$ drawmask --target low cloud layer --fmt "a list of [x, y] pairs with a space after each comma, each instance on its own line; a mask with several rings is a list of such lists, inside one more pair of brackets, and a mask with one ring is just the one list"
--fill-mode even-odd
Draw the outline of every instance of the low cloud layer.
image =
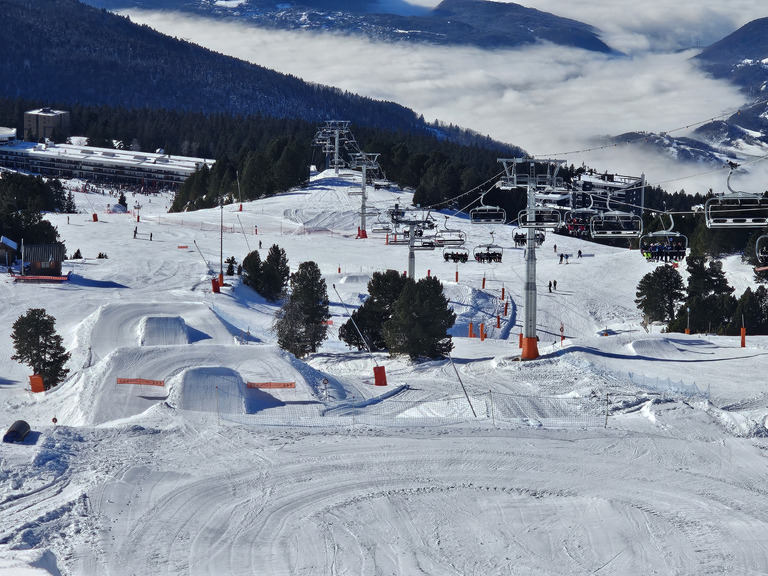
[[[732, 28], [742, 24], [725, 17], [713, 2], [682, 3], [697, 16], [653, 28], [653, 21], [665, 21], [661, 1], [654, 0], [632, 19], [634, 31], [623, 21], [615, 3], [592, 0], [576, 3], [559, 0], [538, 0], [533, 7], [575, 18], [576, 4], [582, 20], [597, 26], [590, 18], [603, 10], [603, 30], [616, 27], [616, 38], [623, 38], [625, 57], [618, 58], [544, 44], [518, 50], [488, 51], [464, 47], [442, 47], [408, 44], [384, 44], [346, 36], [260, 30], [241, 23], [210, 20], [181, 14], [129, 11], [132, 20], [150, 25], [160, 31], [275, 70], [378, 99], [396, 101], [434, 120], [470, 128], [499, 140], [521, 146], [533, 155], [563, 158], [578, 165], [584, 162], [597, 168], [627, 174], [646, 173], [651, 183], [670, 182], [669, 190], [707, 191], [725, 189], [725, 176], [676, 182], [683, 175], [673, 161], [642, 156], [635, 150], [610, 149], [585, 151], [599, 145], [601, 136], [633, 131], [669, 131], [718, 116], [742, 106], [745, 98], [727, 83], [705, 78], [689, 61], [695, 51], [655, 51], [653, 38], [641, 32], [644, 25], [668, 40], [676, 27], [694, 30], [696, 19], [706, 12], [721, 18], [718, 25]], [[684, 10], [679, 4], [666, 11], [669, 17]], [[740, 0], [736, 4], [755, 4]]]

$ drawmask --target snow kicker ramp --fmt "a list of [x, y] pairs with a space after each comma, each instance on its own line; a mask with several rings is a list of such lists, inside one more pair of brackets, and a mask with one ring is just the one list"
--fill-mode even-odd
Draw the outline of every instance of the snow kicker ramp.
[[83, 338], [87, 338], [91, 353], [91, 363], [95, 364], [118, 348], [177, 344], [230, 344], [233, 340], [233, 336], [217, 316], [205, 304], [180, 302], [182, 303], [149, 303], [109, 304], [99, 309], [95, 316], [86, 320], [83, 329], [89, 332]]
[[[275, 346], [148, 346], [117, 349], [99, 363], [84, 370], [76, 384], [78, 389], [76, 401], [66, 408], [66, 421], [76, 424], [99, 424], [139, 415], [158, 403], [167, 401], [174, 409], [197, 412], [206, 411], [216, 414], [218, 397], [218, 412], [224, 414], [253, 412], [267, 406], [279, 406], [286, 400], [300, 402], [315, 401], [311, 389], [306, 380], [291, 362], [288, 355]], [[266, 391], [247, 388], [247, 382], [296, 382], [296, 389]]]
[[141, 342], [142, 346], [175, 345], [182, 345], [190, 343], [186, 324], [183, 318], [179, 316], [146, 316], [140, 324]]

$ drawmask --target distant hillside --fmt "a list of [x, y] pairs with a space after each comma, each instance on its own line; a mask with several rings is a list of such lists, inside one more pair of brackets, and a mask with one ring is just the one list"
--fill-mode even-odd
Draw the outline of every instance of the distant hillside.
[[[71, 0], [0, 0], [0, 15], [3, 24], [0, 29], [0, 96], [33, 99], [50, 102], [116, 106], [139, 109], [150, 108], [248, 115], [252, 114], [317, 122], [332, 119], [351, 120], [354, 124], [391, 130], [430, 134], [435, 132], [415, 112], [395, 103], [377, 101], [332, 88], [307, 83], [297, 78], [244, 62], [159, 33], [147, 27], [134, 24], [127, 18]], [[454, 129], [450, 138], [455, 140], [478, 141], [477, 135]]]
[[386, 13], [380, 3], [370, 0], [349, 1], [331, 0], [301, 0], [289, 4], [268, 0], [245, 0], [241, 2], [211, 2], [207, 0], [88, 0], [89, 4], [110, 9], [134, 7], [148, 9], [189, 11], [205, 15], [237, 18], [262, 27], [294, 30], [298, 29], [359, 35], [382, 41], [409, 41], [443, 45], [472, 45], [484, 48], [516, 47], [542, 41], [599, 52], [611, 52], [610, 48], [598, 38], [596, 30], [587, 24], [512, 3], [481, 0], [444, 0], [434, 10], [420, 9], [404, 2], [386, 2]]
[[761, 93], [766, 87], [768, 80], [768, 69], [765, 64], [768, 59], [768, 18], [762, 18], [750, 22], [720, 41], [706, 48], [693, 59], [705, 70], [717, 78], [725, 78], [742, 88], [746, 93], [756, 95]]

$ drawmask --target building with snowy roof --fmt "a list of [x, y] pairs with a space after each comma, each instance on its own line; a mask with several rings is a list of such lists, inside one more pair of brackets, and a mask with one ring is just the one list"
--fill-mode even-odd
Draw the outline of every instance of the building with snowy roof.
[[216, 162], [211, 159], [167, 155], [163, 154], [73, 145], [69, 144], [37, 143], [13, 139], [0, 141], [0, 166], [16, 170], [58, 178], [80, 178], [92, 181], [117, 182], [152, 187], [176, 187], [182, 183], [194, 172], [206, 165], [210, 168]]

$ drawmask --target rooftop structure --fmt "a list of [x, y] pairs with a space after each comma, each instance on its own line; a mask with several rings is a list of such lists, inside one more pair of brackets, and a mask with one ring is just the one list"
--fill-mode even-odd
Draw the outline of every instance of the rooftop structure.
[[53, 139], [55, 131], [60, 136], [68, 136], [70, 129], [70, 111], [56, 110], [46, 107], [40, 109], [28, 111], [24, 113], [24, 135], [30, 139], [39, 140], [45, 138]]
[[47, 176], [63, 178], [80, 178], [97, 181], [119, 182], [156, 187], [165, 186], [175, 187], [182, 183], [193, 173], [204, 165], [211, 167], [215, 161], [211, 159], [177, 156], [155, 153], [50, 143], [39, 144], [16, 140], [0, 142], [0, 166]]
[[16, 128], [0, 127], [0, 144], [6, 143], [16, 139], [17, 130]]

